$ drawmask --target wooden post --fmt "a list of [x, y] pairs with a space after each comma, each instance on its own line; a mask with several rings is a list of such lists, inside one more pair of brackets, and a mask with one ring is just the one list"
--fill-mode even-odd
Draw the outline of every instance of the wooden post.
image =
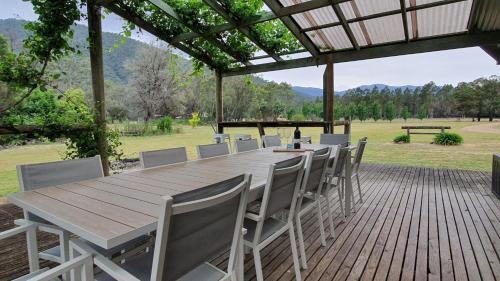
[[104, 82], [103, 57], [102, 42], [101, 11], [100, 6], [96, 4], [95, 0], [88, 0], [87, 5], [88, 19], [89, 41], [90, 57], [92, 77], [92, 86], [94, 99], [95, 115], [95, 119], [98, 130], [96, 138], [98, 151], [101, 157], [103, 169], [106, 176], [109, 175], [109, 163], [107, 151], [106, 126], [106, 110], [105, 105]]
[[[215, 72], [216, 78], [216, 120], [217, 124], [221, 123], [223, 120], [223, 92], [222, 77], [221, 72], [217, 71]], [[218, 133], [223, 133], [223, 130], [224, 131], [222, 126], [217, 126], [218, 128]]]
[[326, 67], [323, 78], [324, 79], [323, 84], [323, 109], [324, 121], [329, 122], [328, 129], [328, 133], [334, 133], [334, 128], [333, 124], [334, 118], [333, 106], [334, 102], [334, 71], [332, 59], [331, 57], [328, 57]]

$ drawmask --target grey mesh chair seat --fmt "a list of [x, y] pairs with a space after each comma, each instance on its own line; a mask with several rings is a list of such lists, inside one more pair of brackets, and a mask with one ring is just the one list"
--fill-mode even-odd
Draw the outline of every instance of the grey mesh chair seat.
[[236, 150], [238, 153], [243, 152], [255, 150], [259, 149], [259, 147], [257, 139], [248, 139], [246, 140], [239, 140], [235, 141], [235, 144]]
[[266, 135], [262, 136], [263, 143], [265, 147], [268, 147], [281, 146], [281, 137], [278, 135]]
[[[259, 242], [261, 242], [268, 238], [279, 230], [283, 228], [286, 224], [286, 222], [271, 217], [271, 218], [266, 219], [263, 225], [261, 236]], [[257, 225], [257, 222], [253, 221], [254, 220], [245, 219], [244, 223], [244, 227], [247, 231], [247, 233], [244, 237], [244, 239], [249, 240], [251, 240], [253, 236], [254, 237]], [[286, 228], [283, 232], [287, 232]]]
[[[153, 262], [153, 252], [135, 256], [129, 259], [125, 263], [121, 265], [121, 268], [125, 270], [141, 281], [147, 281], [151, 280], [151, 269]], [[176, 281], [198, 281], [202, 280], [207, 281], [217, 281], [221, 280], [225, 277], [226, 273], [211, 264], [204, 262], [178, 279]], [[104, 272], [100, 272], [95, 277], [95, 281], [116, 281], [111, 276]]]

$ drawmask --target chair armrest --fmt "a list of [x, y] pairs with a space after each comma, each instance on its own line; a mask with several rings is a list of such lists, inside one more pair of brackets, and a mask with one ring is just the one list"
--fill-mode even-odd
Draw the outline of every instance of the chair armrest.
[[255, 214], [251, 213], [246, 213], [245, 215], [245, 219], [246, 218], [253, 220], [257, 222], [261, 220], [263, 218]]
[[63, 274], [83, 266], [86, 267], [84, 271], [87, 275], [87, 277], [93, 278], [93, 270], [92, 255], [87, 253], [75, 258], [71, 259], [71, 260], [60, 265], [52, 269], [43, 272], [36, 276], [30, 278], [29, 280], [34, 281], [49, 281], [53, 280]]
[[0, 233], [0, 240], [8, 238], [18, 234], [23, 233], [31, 229], [31, 228], [35, 228], [35, 225], [32, 223], [27, 222], [24, 224], [11, 229], [1, 232]]
[[116, 280], [139, 281], [141, 281], [137, 278], [122, 268], [111, 260], [99, 253], [88, 245], [79, 240], [75, 239], [70, 241], [70, 251], [74, 250], [81, 254], [90, 253], [94, 257], [93, 261], [96, 266]]

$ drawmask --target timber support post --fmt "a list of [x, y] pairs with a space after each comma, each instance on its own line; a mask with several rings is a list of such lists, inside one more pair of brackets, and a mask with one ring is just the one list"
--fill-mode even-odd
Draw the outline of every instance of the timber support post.
[[222, 79], [222, 75], [220, 71], [216, 71], [215, 73], [216, 79], [216, 117], [217, 127], [218, 133], [223, 133], [224, 130], [223, 126], [219, 126], [219, 125], [223, 120], [223, 90]]
[[92, 87], [94, 100], [95, 120], [97, 127], [97, 132], [96, 139], [98, 152], [101, 157], [102, 164], [105, 176], [109, 176], [109, 162], [107, 150], [108, 145], [107, 142], [106, 113], [104, 87], [104, 76], [103, 61], [102, 38], [101, 13], [101, 7], [93, 0], [88, 0], [87, 3], [88, 21], [89, 41], [90, 56], [92, 79]]
[[330, 55], [327, 60], [326, 68], [324, 73], [323, 80], [323, 109], [324, 121], [330, 124], [324, 129], [325, 133], [333, 133], [334, 131], [333, 120], [334, 122], [334, 111], [333, 107], [334, 101], [334, 67], [333, 60]]

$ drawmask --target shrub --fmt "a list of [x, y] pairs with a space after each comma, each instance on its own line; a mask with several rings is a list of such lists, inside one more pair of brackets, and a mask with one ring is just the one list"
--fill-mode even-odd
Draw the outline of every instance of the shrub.
[[400, 135], [394, 138], [393, 142], [396, 143], [410, 143], [410, 136], [409, 136], [405, 134], [401, 135]]
[[160, 132], [170, 134], [173, 132], [173, 128], [172, 123], [173, 125], [173, 120], [171, 117], [167, 116], [165, 116], [157, 121], [157, 128]]
[[188, 121], [190, 125], [191, 125], [193, 129], [194, 128], [200, 125], [201, 120], [198, 112], [194, 112], [193, 114], [192, 112], [192, 118]]
[[295, 114], [291, 116], [290, 120], [295, 121], [303, 121], [305, 120], [305, 116], [302, 114]]
[[458, 145], [463, 143], [463, 137], [455, 133], [451, 133], [443, 132], [445, 133], [440, 133], [435, 136], [434, 138], [434, 142], [435, 144], [444, 145]]

